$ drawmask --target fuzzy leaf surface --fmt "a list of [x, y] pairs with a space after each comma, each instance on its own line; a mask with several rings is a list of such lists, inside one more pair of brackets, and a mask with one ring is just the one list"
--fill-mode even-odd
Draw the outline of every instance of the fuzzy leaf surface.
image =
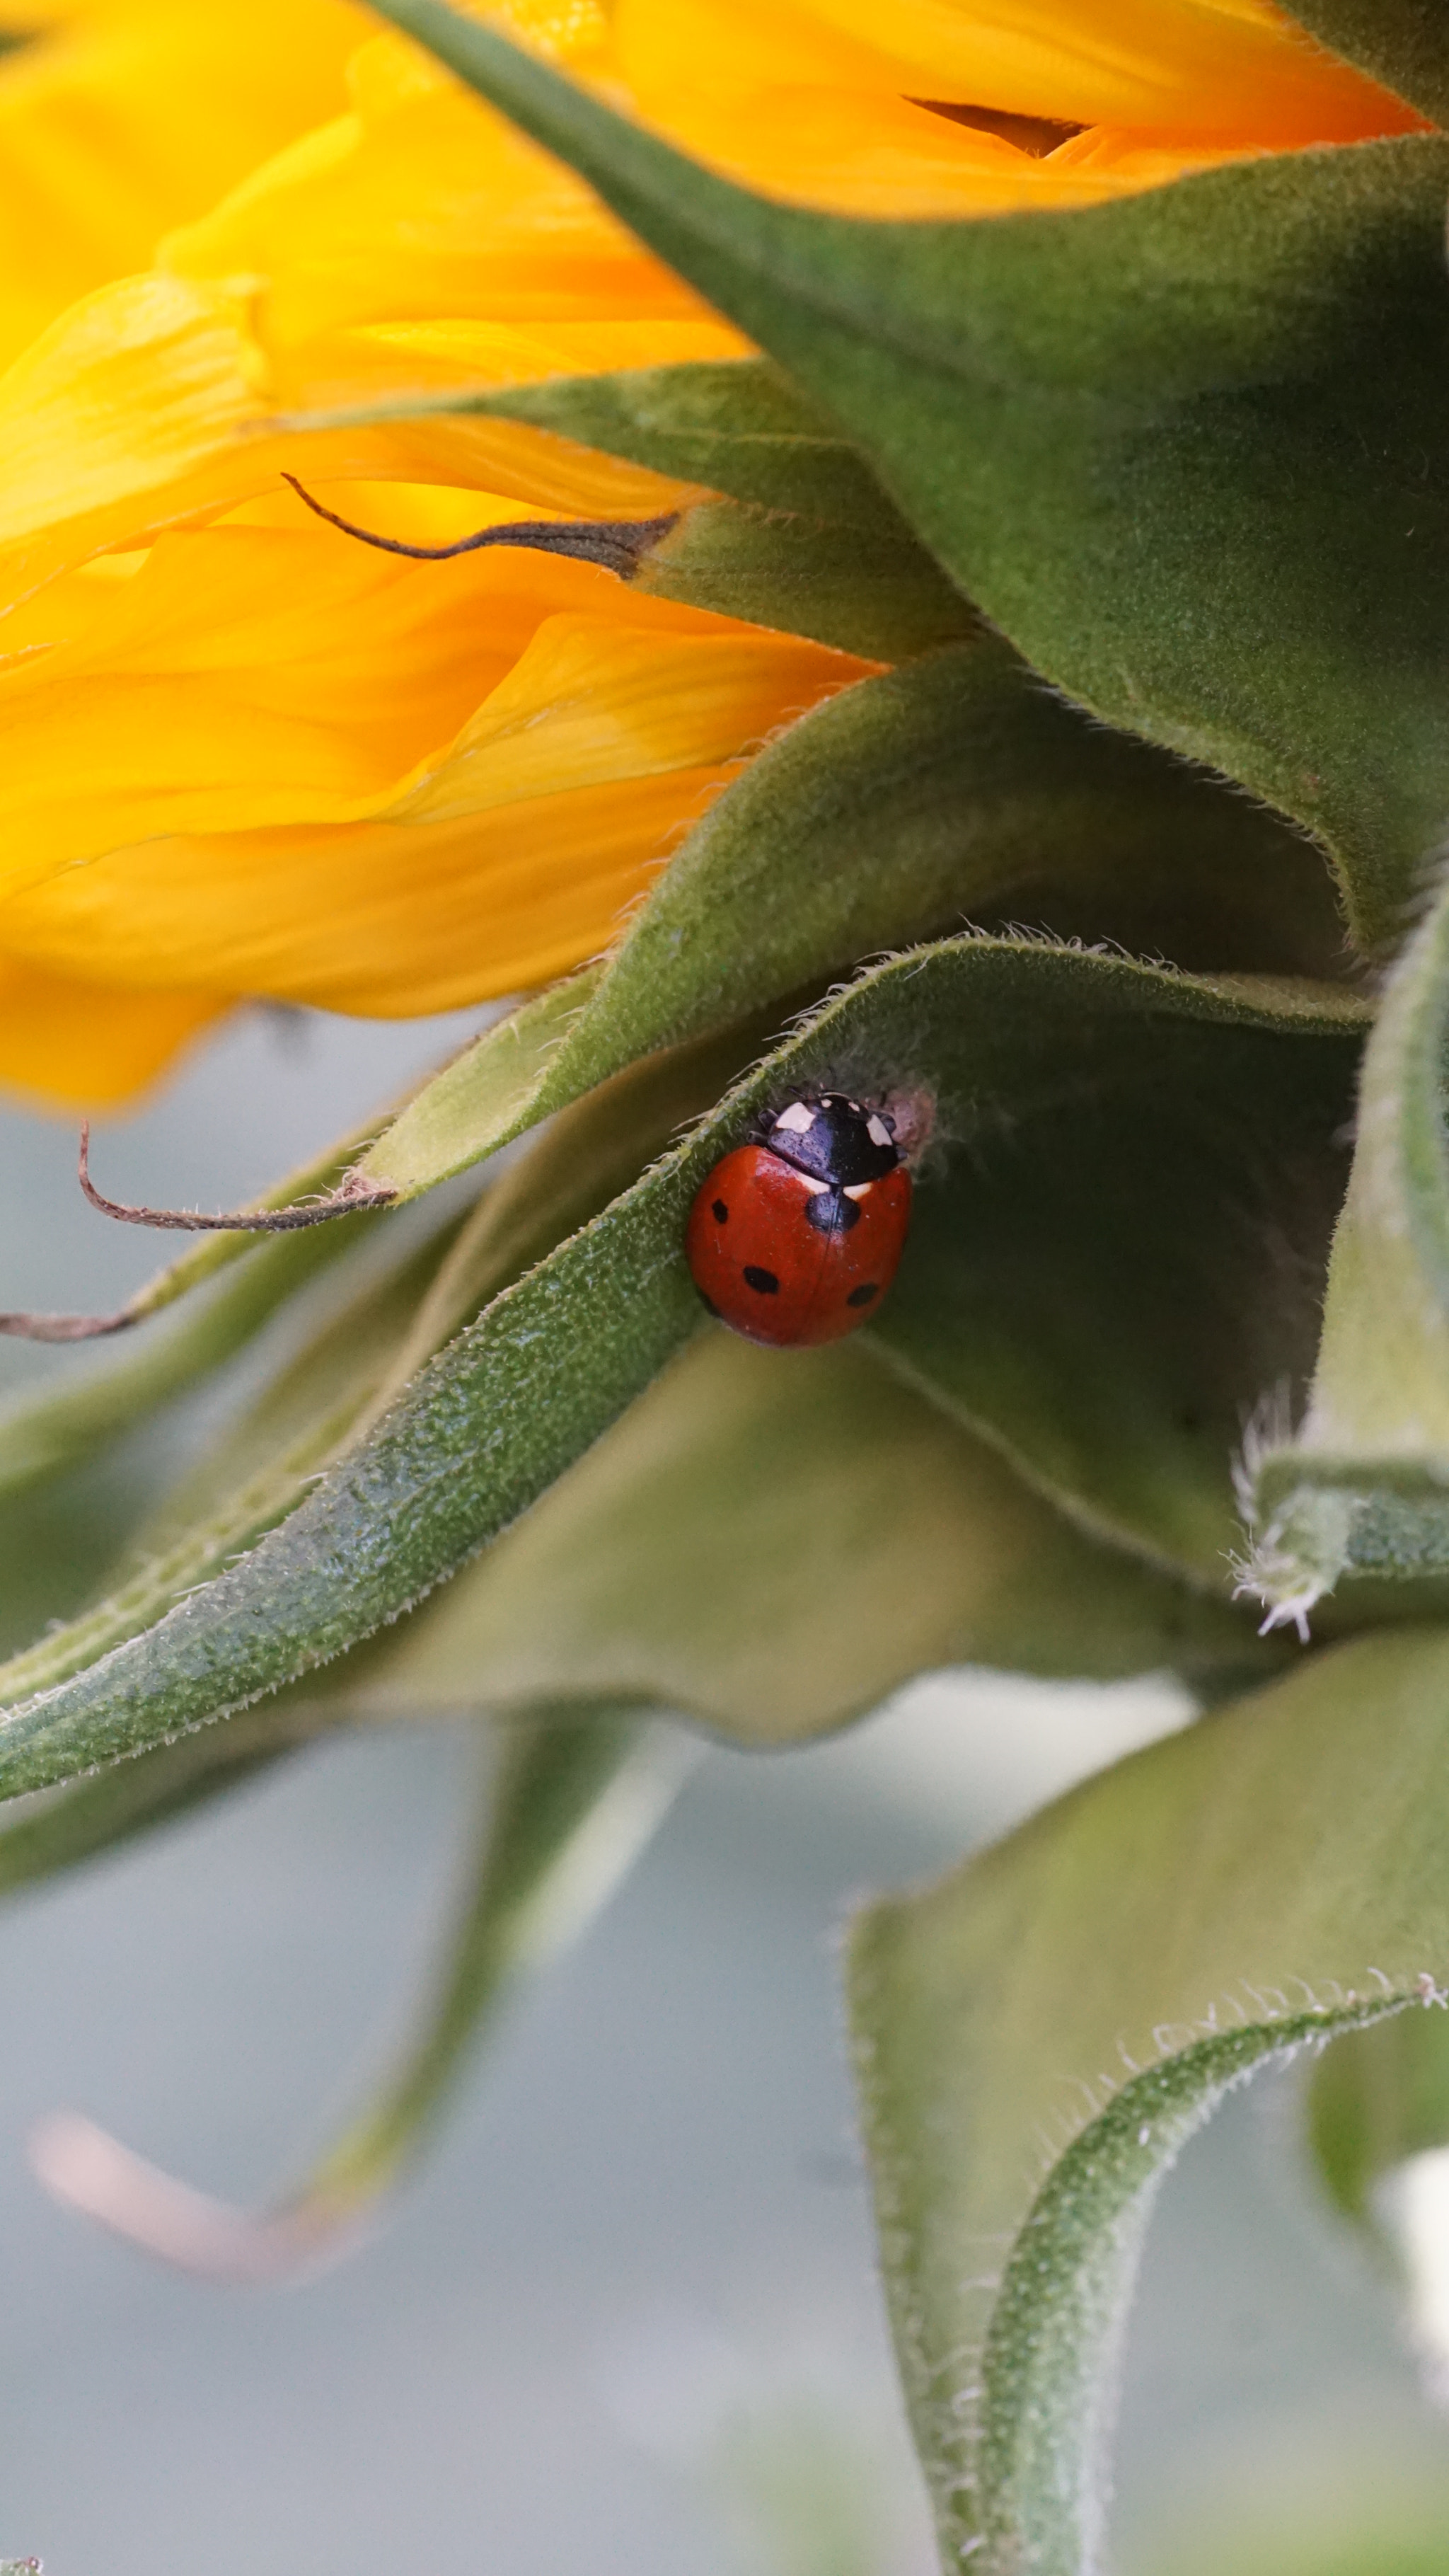
[[918, 1672], [961, 1663], [1103, 1679], [1167, 1667], [1207, 1680], [1274, 1665], [1235, 1612], [1088, 1538], [1020, 1479], [1000, 1455], [894, 1376], [863, 1336], [844, 1346], [779, 1356], [714, 1329], [677, 1356], [643, 1397], [510, 1533], [410, 1619], [334, 1669], [348, 1709], [366, 1717], [507, 1710], [626, 1694], [752, 1746], [796, 1741], [865, 1713]]
[[1004, 1447], [1018, 1469], [1091, 1532], [1225, 1595], [1243, 1537], [1232, 1469], [1246, 1422], [1264, 1394], [1302, 1397], [1315, 1364], [1331, 1238], [1347, 1178], [1356, 1048], [1283, 1048], [1267, 1033], [1203, 1055], [1196, 1079], [1183, 1061], [1165, 1083], [1162, 1048], [1113, 1040], [1101, 1051], [1085, 1030], [1059, 1044], [1055, 1075], [1014, 1099], [985, 1100], [951, 1156], [948, 1185], [920, 1192], [908, 1266], [872, 1333], [911, 1379], [977, 1432]]
[[858, 222], [762, 199], [703, 169], [492, 31], [431, 0], [386, 0], [381, 13], [425, 44], [536, 140], [579, 171], [635, 233], [776, 359], [849, 435], [905, 517], [959, 585], [1044, 673], [1102, 716], [1221, 769], [1318, 833], [1337, 856], [1352, 934], [1370, 949], [1391, 938], [1449, 805], [1449, 432], [1449, 289], [1442, 252], [1449, 144], [1436, 135], [1260, 157], [1095, 208], [959, 222]]
[[1306, 1619], [1321, 1604], [1325, 1618], [1440, 1616], [1449, 1593], [1449, 1150], [1444, 1119], [1444, 1072], [1449, 1031], [1449, 895], [1443, 891], [1393, 970], [1364, 1059], [1351, 1184], [1334, 1242], [1319, 1359], [1307, 1412], [1295, 1439], [1276, 1425], [1256, 1444], [1252, 1498], [1256, 1531], [1251, 1577], [1274, 1617]]
[[980, 622], [933, 557], [900, 521], [881, 529], [834, 527], [724, 501], [698, 503], [642, 558], [631, 587], [721, 614], [796, 633], [867, 658], [896, 663], [974, 633]]
[[1449, 29], [1437, 0], [1294, 0], [1288, 13], [1323, 43], [1344, 56], [1441, 126], [1449, 122]]
[[1103, 2395], [1159, 2179], [1224, 2091], [1266, 2060], [1438, 1995], [1449, 1972], [1449, 1827], [1436, 1785], [1449, 1762], [1449, 1634], [1424, 1630], [1364, 1638], [1310, 1659], [1281, 1683], [1107, 1772], [932, 1889], [868, 1909], [850, 1945], [852, 2006], [884, 2264], [915, 2437], [934, 2492], [944, 2564], [1004, 2575], [1083, 2576], [1100, 2565], [1108, 2429]]
[[314, 1477], [343, 1444], [373, 1393], [387, 1378], [393, 1352], [406, 1330], [456, 1228], [454, 1220], [438, 1236], [392, 1264], [321, 1325], [258, 1398], [133, 1532], [94, 1600], [64, 1624], [49, 1628], [39, 1641], [0, 1665], [0, 1697], [23, 1698], [87, 1667], [124, 1639], [149, 1627], [176, 1600], [243, 1551], [294, 1507]]
[[681, 1247], [687, 1209], [715, 1160], [746, 1133], [763, 1103], [811, 1082], [866, 1092], [906, 1080], [935, 1090], [948, 1131], [964, 1133], [983, 1094], [1021, 1102], [1060, 1080], [1061, 1049], [1154, 1048], [1165, 1081], [1202, 1081], [1223, 1050], [1271, 1032], [1278, 1047], [1341, 1050], [1356, 1043], [1359, 1007], [1334, 989], [1249, 978], [1191, 979], [1110, 956], [981, 937], [943, 941], [870, 970], [787, 1039], [641, 1179], [498, 1296], [421, 1372], [387, 1415], [248, 1556], [170, 1610], [157, 1626], [7, 1716], [0, 1728], [0, 1785], [8, 1795], [50, 1783], [228, 1712], [326, 1661], [397, 1616], [509, 1525], [603, 1434], [701, 1324]]

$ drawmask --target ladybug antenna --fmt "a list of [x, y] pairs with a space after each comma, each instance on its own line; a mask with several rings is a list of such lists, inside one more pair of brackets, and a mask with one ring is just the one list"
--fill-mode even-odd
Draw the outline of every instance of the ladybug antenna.
[[413, 560], [438, 562], [492, 546], [516, 546], [568, 556], [601, 566], [622, 578], [631, 578], [641, 558], [677, 524], [678, 512], [641, 521], [535, 520], [491, 525], [445, 545], [424, 547], [360, 527], [324, 505], [289, 471], [281, 476], [314, 514], [358, 542]]

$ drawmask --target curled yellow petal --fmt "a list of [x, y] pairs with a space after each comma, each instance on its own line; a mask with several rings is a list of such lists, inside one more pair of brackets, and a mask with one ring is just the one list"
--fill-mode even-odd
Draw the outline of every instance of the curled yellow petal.
[[265, 158], [342, 105], [344, 66], [368, 25], [365, 11], [336, 0], [144, 0], [53, 2], [4, 13], [38, 38], [0, 59], [0, 365], [6, 362], [73, 301], [110, 279], [147, 266], [160, 233], [202, 211]]
[[0, 1086], [35, 1105], [81, 1112], [123, 1104], [151, 1083], [179, 1052], [227, 1007], [230, 997], [182, 989], [134, 989], [60, 971], [17, 958], [0, 956]]
[[359, 58], [354, 111], [275, 161], [202, 221], [169, 238], [159, 256], [170, 272], [206, 281], [244, 275], [257, 282], [253, 321], [280, 403], [322, 404], [374, 383], [523, 382], [555, 373], [743, 354], [748, 344], [630, 236], [580, 180], [409, 48], [386, 38]]
[[0, 445], [7, 462], [0, 498], [0, 547], [166, 484], [262, 414], [259, 363], [237, 294], [223, 287], [146, 274], [97, 293], [60, 318], [0, 380]]
[[[707, 94], [722, 122], [745, 92], [804, 87], [932, 99], [1079, 126], [1100, 126], [1222, 147], [1278, 149], [1407, 129], [1418, 121], [1402, 103], [1309, 40], [1266, 0], [903, 0], [886, 13], [869, 0], [688, 0], [620, 0], [613, 27], [617, 62], [646, 112], [656, 120], [695, 119]], [[748, 133], [734, 147], [758, 158]]]
[[533, 984], [603, 947], [682, 831], [775, 728], [872, 667], [817, 645], [635, 594], [597, 567], [524, 550], [480, 553], [435, 566], [378, 556], [309, 521], [293, 529], [236, 523], [161, 540], [135, 570], [77, 575], [27, 603], [29, 642], [0, 673], [9, 756], [0, 780], [0, 951], [65, 974], [103, 957], [109, 980], [134, 989], [265, 995], [384, 1016], [440, 1009]]

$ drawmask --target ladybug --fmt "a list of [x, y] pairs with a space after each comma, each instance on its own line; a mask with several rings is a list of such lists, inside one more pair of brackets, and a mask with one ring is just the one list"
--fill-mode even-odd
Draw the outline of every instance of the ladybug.
[[757, 1139], [728, 1154], [713, 1170], [695, 1197], [684, 1243], [695, 1286], [710, 1313], [753, 1341], [778, 1346], [822, 1345], [855, 1330], [875, 1310], [895, 1275], [909, 1223], [913, 1186], [889, 1117], [833, 1092], [813, 1099], [797, 1097], [768, 1121]]

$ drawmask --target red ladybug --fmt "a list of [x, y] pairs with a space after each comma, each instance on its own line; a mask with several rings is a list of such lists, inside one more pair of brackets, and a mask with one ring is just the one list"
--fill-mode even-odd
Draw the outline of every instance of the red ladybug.
[[913, 1186], [897, 1145], [891, 1121], [840, 1094], [795, 1099], [769, 1121], [759, 1140], [736, 1149], [717, 1165], [695, 1197], [684, 1244], [695, 1285], [710, 1312], [750, 1340], [778, 1346], [822, 1344], [854, 1331], [874, 1311], [895, 1275], [909, 1223]]

